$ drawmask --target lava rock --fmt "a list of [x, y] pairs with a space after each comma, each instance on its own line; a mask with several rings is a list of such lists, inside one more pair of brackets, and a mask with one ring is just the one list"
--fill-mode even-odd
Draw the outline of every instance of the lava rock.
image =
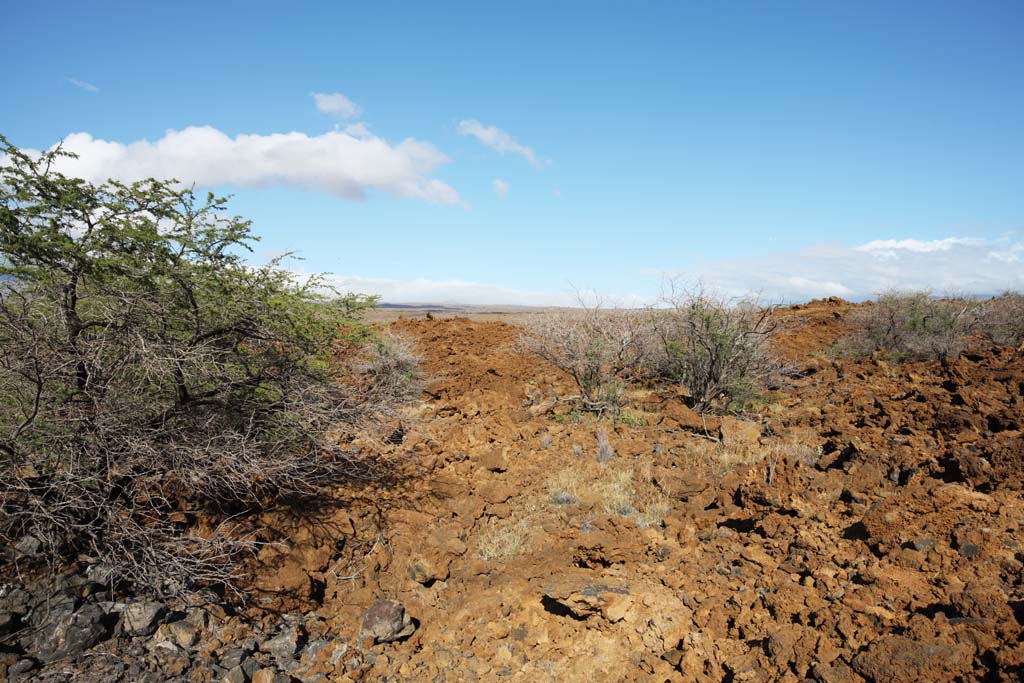
[[408, 637], [416, 630], [416, 625], [401, 604], [388, 600], [378, 599], [367, 611], [364, 617], [360, 634], [365, 637], [372, 637], [375, 643], [388, 643]]
[[122, 625], [126, 634], [134, 636], [149, 636], [156, 630], [160, 620], [166, 613], [166, 608], [163, 604], [155, 602], [138, 602], [126, 606], [121, 614]]
[[289, 625], [282, 630], [278, 635], [271, 639], [264, 642], [260, 645], [260, 650], [271, 655], [280, 662], [291, 660], [298, 652], [300, 648], [300, 641], [304, 634], [297, 625]]
[[89, 604], [74, 612], [56, 620], [42, 631], [37, 641], [37, 656], [45, 663], [77, 655], [107, 638], [111, 634], [112, 620], [111, 615], [106, 614], [98, 605]]

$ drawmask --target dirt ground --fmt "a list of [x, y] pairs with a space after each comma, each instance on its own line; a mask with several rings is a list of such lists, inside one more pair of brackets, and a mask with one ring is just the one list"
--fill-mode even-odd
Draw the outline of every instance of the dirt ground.
[[[360, 491], [341, 505], [307, 510], [303, 516], [268, 515], [261, 523], [283, 540], [260, 553], [255, 583], [263, 611], [252, 626], [242, 616], [215, 611], [198, 655], [215, 661], [239, 641], [280, 619], [280, 610], [302, 614], [308, 639], [323, 644], [289, 675], [304, 681], [822, 681], [1015, 681], [1024, 675], [1024, 545], [1024, 432], [1024, 353], [997, 347], [944, 361], [889, 363], [881, 357], [833, 360], [827, 349], [842, 334], [850, 303], [828, 299], [782, 310], [776, 351], [788, 363], [784, 374], [749, 416], [701, 419], [672, 391], [638, 386], [627, 394], [629, 410], [618, 422], [549, 413], [544, 397], [571, 392], [567, 377], [550, 365], [517, 352], [518, 328], [508, 322], [460, 318], [401, 318], [390, 325], [422, 354], [430, 381], [423, 403], [410, 411], [388, 447], [407, 480]], [[355, 648], [365, 612], [380, 597], [402, 604], [417, 629], [396, 642]], [[219, 680], [211, 674], [193, 674], [195, 680]]]
[[[1012, 349], [996, 349], [950, 361], [893, 364], [877, 359], [832, 362], [826, 349], [841, 335], [848, 304], [833, 300], [784, 310], [777, 348], [793, 367], [753, 418], [702, 421], [674, 397], [643, 389], [633, 392], [630, 424], [554, 418], [540, 410], [536, 397], [570, 388], [558, 370], [516, 352], [517, 328], [504, 323], [451, 319], [397, 321], [393, 329], [415, 341], [432, 379], [429, 397], [402, 441], [425, 474], [409, 491], [378, 497], [382, 536], [359, 578], [327, 581], [322, 612], [338, 631], [351, 630], [374, 598], [382, 596], [401, 602], [420, 625], [409, 640], [385, 647], [365, 679], [426, 680], [806, 681], [1012, 680], [1021, 674], [1024, 648], [1019, 642], [1024, 610], [1021, 561], [1024, 358]], [[614, 455], [601, 463], [602, 442]]]

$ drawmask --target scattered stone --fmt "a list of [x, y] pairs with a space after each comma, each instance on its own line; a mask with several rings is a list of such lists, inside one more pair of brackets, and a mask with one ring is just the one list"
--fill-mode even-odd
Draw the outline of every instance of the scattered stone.
[[121, 613], [122, 624], [126, 634], [134, 636], [144, 636], [151, 635], [156, 629], [160, 620], [166, 613], [166, 606], [156, 602], [138, 602], [126, 606]]
[[57, 619], [38, 635], [36, 656], [45, 663], [77, 655], [107, 638], [111, 633], [112, 619], [98, 605], [90, 604], [77, 611]]
[[260, 644], [260, 651], [265, 652], [271, 655], [280, 662], [285, 662], [294, 658], [300, 649], [300, 641], [304, 634], [298, 625], [293, 624], [287, 626], [275, 637]]
[[230, 669], [221, 680], [221, 683], [247, 683], [248, 678], [242, 667], [236, 665]]
[[920, 538], [912, 541], [911, 544], [914, 549], [920, 552], [925, 552], [934, 548], [936, 543], [935, 538]]
[[480, 465], [485, 469], [491, 472], [498, 473], [505, 472], [507, 468], [507, 460], [504, 452], [500, 449], [495, 448], [484, 454], [480, 459]]
[[251, 679], [251, 683], [291, 683], [292, 678], [288, 675], [272, 669], [266, 668], [258, 670], [254, 673]]
[[721, 427], [722, 444], [724, 448], [736, 452], [743, 452], [749, 450], [756, 450], [759, 446], [759, 440], [762, 428], [760, 423], [729, 416], [722, 417]]
[[980, 546], [972, 543], [967, 543], [958, 548], [961, 554], [968, 559], [973, 559], [981, 554], [982, 550]]
[[388, 643], [408, 637], [416, 630], [416, 625], [403, 606], [396, 602], [388, 600], [378, 599], [367, 611], [364, 617], [361, 630], [361, 636], [365, 637], [369, 636], [373, 638], [374, 643]]
[[222, 653], [219, 659], [219, 665], [227, 669], [232, 669], [241, 665], [247, 659], [251, 656], [253, 650], [246, 648], [233, 648]]
[[9, 676], [18, 676], [30, 672], [36, 667], [36, 662], [32, 659], [28, 658], [24, 658], [19, 660], [15, 663], [8, 667], [7, 671]]
[[19, 621], [18, 617], [10, 612], [0, 611], [0, 635], [5, 635], [12, 632], [17, 628]]

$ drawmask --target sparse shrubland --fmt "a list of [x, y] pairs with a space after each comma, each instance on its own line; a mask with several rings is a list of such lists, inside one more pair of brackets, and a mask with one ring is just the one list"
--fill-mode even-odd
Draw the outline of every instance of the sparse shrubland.
[[848, 317], [852, 331], [839, 345], [840, 353], [855, 355], [868, 355], [876, 351], [884, 351], [892, 360], [919, 359], [938, 359], [954, 356], [966, 347], [969, 337], [977, 328], [982, 308], [978, 302], [965, 299], [935, 299], [928, 291], [913, 292], [889, 292], [881, 295], [869, 305], [857, 309]]
[[[755, 299], [729, 300], [701, 291], [680, 293], [667, 298], [665, 307], [643, 310], [603, 310], [598, 307], [537, 317], [526, 325], [525, 350], [546, 360], [572, 375], [580, 394], [568, 398], [577, 408], [596, 413], [620, 416], [627, 381], [639, 378], [650, 378], [686, 387], [692, 407], [699, 412], [745, 409], [758, 396], [761, 382], [777, 367], [767, 353], [767, 339], [774, 329], [771, 319], [772, 308], [763, 306]], [[624, 423], [642, 425], [642, 418], [627, 412]]]
[[263, 267], [251, 268], [240, 257], [254, 242], [248, 221], [225, 215], [225, 200], [154, 180], [94, 185], [50, 170], [59, 150], [33, 159], [3, 141], [6, 159], [0, 171], [0, 535], [7, 544], [27, 535], [42, 541], [53, 566], [81, 557], [103, 562], [113, 582], [123, 581], [163, 593], [187, 591], [199, 582], [231, 584], [235, 556], [252, 545], [224, 524], [214, 533], [199, 533], [181, 521], [180, 511], [205, 512], [215, 519], [321, 491], [325, 485], [345, 479], [388, 477], [388, 467], [346, 445], [345, 434], [378, 423], [419, 390], [415, 359], [400, 341], [379, 337], [357, 318], [372, 299], [327, 294], [316, 277], [299, 283], [276, 260]]

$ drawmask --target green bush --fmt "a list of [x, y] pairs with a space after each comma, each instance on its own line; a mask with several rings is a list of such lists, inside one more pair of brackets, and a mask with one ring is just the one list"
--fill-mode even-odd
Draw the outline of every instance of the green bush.
[[9, 542], [28, 534], [45, 543], [52, 561], [79, 556], [104, 559], [113, 578], [165, 592], [185, 590], [198, 580], [231, 582], [231, 557], [248, 546], [231, 532], [196, 534], [171, 521], [175, 509], [188, 507], [220, 515], [309, 494], [345, 477], [383, 477], [380, 466], [348, 448], [338, 435], [388, 414], [409, 393], [403, 380], [414, 373], [391, 357], [377, 377], [383, 347], [372, 347], [373, 333], [356, 318], [374, 300], [328, 293], [317, 277], [299, 282], [276, 261], [253, 268], [241, 258], [254, 241], [248, 221], [225, 215], [225, 198], [199, 197], [171, 181], [91, 184], [51, 170], [60, 150], [32, 158], [0, 139], [0, 431], [0, 535]]
[[960, 299], [935, 299], [927, 292], [891, 292], [880, 295], [875, 302], [855, 310], [849, 317], [851, 332], [839, 345], [844, 352], [863, 355], [884, 350], [893, 360], [914, 359], [937, 359], [957, 355], [965, 346], [969, 336], [977, 325], [979, 309], [977, 302]]
[[669, 381], [680, 384], [688, 390], [692, 407], [699, 412], [745, 409], [759, 394], [762, 381], [776, 368], [767, 353], [767, 340], [775, 328], [771, 320], [772, 307], [763, 307], [754, 299], [731, 301], [699, 291], [670, 296], [667, 300], [668, 307], [652, 311], [654, 328], [661, 343], [658, 367], [661, 376]]

